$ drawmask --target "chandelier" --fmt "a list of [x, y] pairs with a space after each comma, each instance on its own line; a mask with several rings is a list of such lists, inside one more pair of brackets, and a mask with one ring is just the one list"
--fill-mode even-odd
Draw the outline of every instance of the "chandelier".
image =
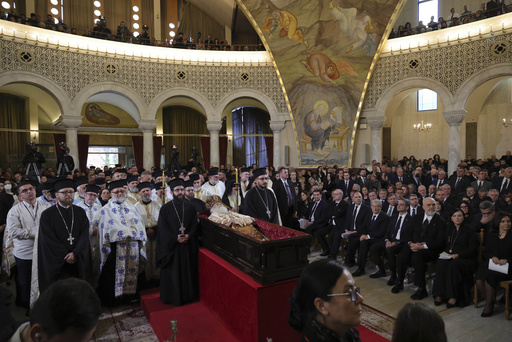
[[416, 132], [425, 132], [430, 130], [432, 126], [432, 124], [430, 123], [426, 123], [426, 125], [422, 119], [421, 122], [422, 123], [414, 124], [413, 127]]
[[505, 118], [503, 118], [503, 126], [505, 127], [512, 126], [512, 118], [509, 118], [508, 120]]

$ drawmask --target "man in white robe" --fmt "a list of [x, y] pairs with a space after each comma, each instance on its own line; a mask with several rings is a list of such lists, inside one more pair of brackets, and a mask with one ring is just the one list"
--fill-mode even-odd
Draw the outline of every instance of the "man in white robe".
[[203, 184], [202, 187], [208, 194], [208, 196], [215, 195], [220, 196], [218, 197], [222, 198], [225, 191], [225, 184], [221, 181], [219, 180], [218, 167], [213, 167], [215, 168], [211, 168], [208, 172], [208, 181]]

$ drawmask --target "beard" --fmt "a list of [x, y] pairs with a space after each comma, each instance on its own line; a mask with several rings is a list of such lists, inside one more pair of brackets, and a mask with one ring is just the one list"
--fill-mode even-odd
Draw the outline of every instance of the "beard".
[[208, 181], [213, 185], [216, 185], [219, 181], [220, 180], [216, 180], [212, 179]]
[[126, 199], [126, 195], [122, 195], [118, 196], [116, 197], [118, 198], [112, 197], [113, 202], [118, 203], [116, 204], [120, 204], [123, 203]]
[[67, 207], [71, 205], [74, 201], [74, 198], [70, 197], [72, 198], [64, 198], [63, 200], [59, 200], [59, 202], [62, 206]]
[[134, 193], [138, 192], [138, 188], [136, 187], [128, 187], [130, 192]]
[[145, 202], [150, 202], [151, 200], [151, 194], [150, 194], [146, 196], [141, 196], [142, 201]]

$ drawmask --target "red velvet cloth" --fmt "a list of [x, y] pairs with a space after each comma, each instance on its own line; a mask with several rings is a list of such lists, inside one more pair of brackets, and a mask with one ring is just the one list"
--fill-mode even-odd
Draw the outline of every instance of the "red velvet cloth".
[[143, 140], [143, 136], [132, 136], [132, 143], [134, 155], [135, 163], [138, 169], [144, 168], [143, 167], [143, 155], [144, 151]]
[[153, 136], [153, 144], [154, 162], [154, 166], [159, 167], [161, 163], [162, 145], [162, 137]]
[[80, 170], [84, 171], [86, 168], [87, 161], [88, 155], [89, 139], [89, 135], [82, 134], [78, 134], [78, 146], [79, 164]]
[[210, 137], [200, 137], [201, 141], [202, 155], [204, 167], [207, 171], [210, 167]]
[[59, 134], [55, 133], [54, 136], [54, 142], [56, 158], [58, 161], [59, 155], [59, 144], [62, 142], [66, 142], [66, 135], [64, 134]]
[[278, 165], [273, 165], [273, 157], [274, 153], [273, 149], [273, 137], [269, 136], [265, 136], [264, 138], [266, 146], [267, 154], [267, 160], [268, 158], [267, 165], [269, 166], [273, 166], [276, 168], [280, 166]]

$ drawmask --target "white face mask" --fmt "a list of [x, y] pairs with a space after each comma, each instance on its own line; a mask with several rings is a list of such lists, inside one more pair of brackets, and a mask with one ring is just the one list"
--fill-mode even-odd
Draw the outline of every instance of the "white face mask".
[[12, 189], [12, 185], [10, 184], [5, 184], [4, 189], [7, 190], [11, 190]]

